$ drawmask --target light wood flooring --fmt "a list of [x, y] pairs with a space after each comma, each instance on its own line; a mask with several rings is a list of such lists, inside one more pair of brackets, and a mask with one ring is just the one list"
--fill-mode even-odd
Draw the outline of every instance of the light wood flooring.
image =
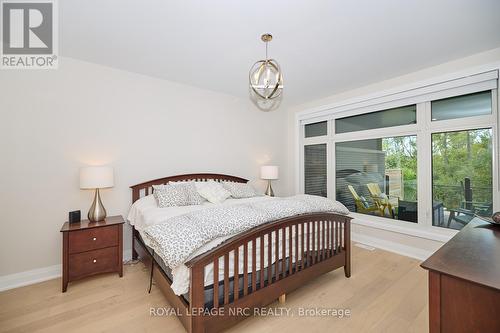
[[[399, 332], [428, 332], [427, 279], [426, 271], [419, 267], [419, 261], [377, 249], [370, 251], [353, 246], [352, 278], [346, 280], [342, 269], [321, 276], [292, 293], [288, 294], [284, 306], [274, 302], [271, 307], [283, 306], [290, 307], [297, 314], [299, 307], [310, 308], [348, 308], [352, 313], [349, 318], [321, 317], [250, 317], [226, 332]], [[174, 316], [150, 317], [150, 307], [169, 307], [158, 288], [153, 287], [152, 294], [147, 294], [148, 270], [141, 263], [124, 267], [124, 277], [120, 278], [115, 274], [102, 275], [69, 284], [67, 293], [61, 293], [60, 278], [0, 293], [0, 332], [172, 332], [185, 332], [183, 327]]]

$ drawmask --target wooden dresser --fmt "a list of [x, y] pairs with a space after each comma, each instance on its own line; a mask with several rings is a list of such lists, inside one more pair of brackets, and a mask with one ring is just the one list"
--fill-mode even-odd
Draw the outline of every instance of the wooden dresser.
[[474, 219], [447, 243], [420, 265], [429, 271], [429, 325], [431, 333], [440, 332], [500, 332], [500, 226], [490, 224], [479, 219]]
[[78, 223], [64, 223], [61, 229], [63, 236], [63, 269], [62, 292], [66, 291], [69, 282], [96, 274], [110, 272], [118, 272], [121, 278], [123, 274], [123, 228], [124, 220], [122, 216], [107, 217], [104, 221], [96, 222], [92, 222], [85, 220]]

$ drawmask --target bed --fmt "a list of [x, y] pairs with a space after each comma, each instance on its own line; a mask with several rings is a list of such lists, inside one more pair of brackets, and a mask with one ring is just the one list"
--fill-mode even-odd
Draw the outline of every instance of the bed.
[[[283, 302], [285, 295], [316, 277], [343, 266], [346, 277], [350, 277], [350, 217], [330, 212], [316, 212], [286, 217], [271, 221], [224, 239], [221, 243], [206, 250], [196, 252], [185, 264], [188, 274], [188, 288], [181, 295], [170, 268], [144, 238], [144, 234], [133, 225], [132, 254], [134, 259], [138, 259], [150, 268], [156, 285], [163, 293], [188, 332], [218, 332], [233, 325], [252, 313], [254, 308], [259, 308], [267, 305], [278, 299]], [[195, 181], [209, 181], [247, 183], [246, 179], [229, 175], [204, 173], [173, 176], [154, 180], [131, 186], [133, 203], [151, 195], [153, 190], [152, 186], [172, 182]], [[269, 198], [257, 198], [253, 201], [271, 200]]]

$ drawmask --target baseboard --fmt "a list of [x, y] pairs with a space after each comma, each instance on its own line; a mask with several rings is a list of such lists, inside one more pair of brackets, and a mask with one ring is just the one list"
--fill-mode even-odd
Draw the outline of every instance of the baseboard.
[[357, 242], [371, 246], [377, 248], [420, 260], [426, 260], [434, 252], [426, 250], [405, 245], [400, 243], [388, 241], [363, 234], [360, 234], [352, 232], [351, 238], [353, 242]]
[[123, 255], [123, 261], [126, 262], [132, 259], [132, 249], [125, 249]]
[[[8, 275], [0, 276], [0, 292], [3, 291], [33, 284], [49, 280], [61, 277], [62, 273], [62, 266], [60, 264], [36, 269], [12, 274]], [[124, 262], [129, 261], [132, 257], [132, 251], [133, 250], [129, 249], [124, 250], [123, 258]]]
[[55, 265], [36, 269], [3, 276], [0, 277], [0, 291], [3, 291], [24, 286], [41, 282], [57, 278], [61, 276], [62, 268], [60, 264], [59, 265]]

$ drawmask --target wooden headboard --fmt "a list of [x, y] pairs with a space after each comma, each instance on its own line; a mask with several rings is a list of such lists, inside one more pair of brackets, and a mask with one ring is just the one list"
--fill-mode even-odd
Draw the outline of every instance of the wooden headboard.
[[230, 175], [207, 173], [201, 173], [197, 174], [188, 174], [171, 176], [157, 179], [141, 183], [136, 185], [130, 186], [132, 190], [132, 203], [136, 201], [142, 197], [147, 195], [153, 192], [152, 186], [154, 185], [167, 184], [168, 182], [187, 181], [206, 181], [210, 180], [221, 181], [225, 181], [242, 183], [246, 183], [249, 181], [246, 179]]

